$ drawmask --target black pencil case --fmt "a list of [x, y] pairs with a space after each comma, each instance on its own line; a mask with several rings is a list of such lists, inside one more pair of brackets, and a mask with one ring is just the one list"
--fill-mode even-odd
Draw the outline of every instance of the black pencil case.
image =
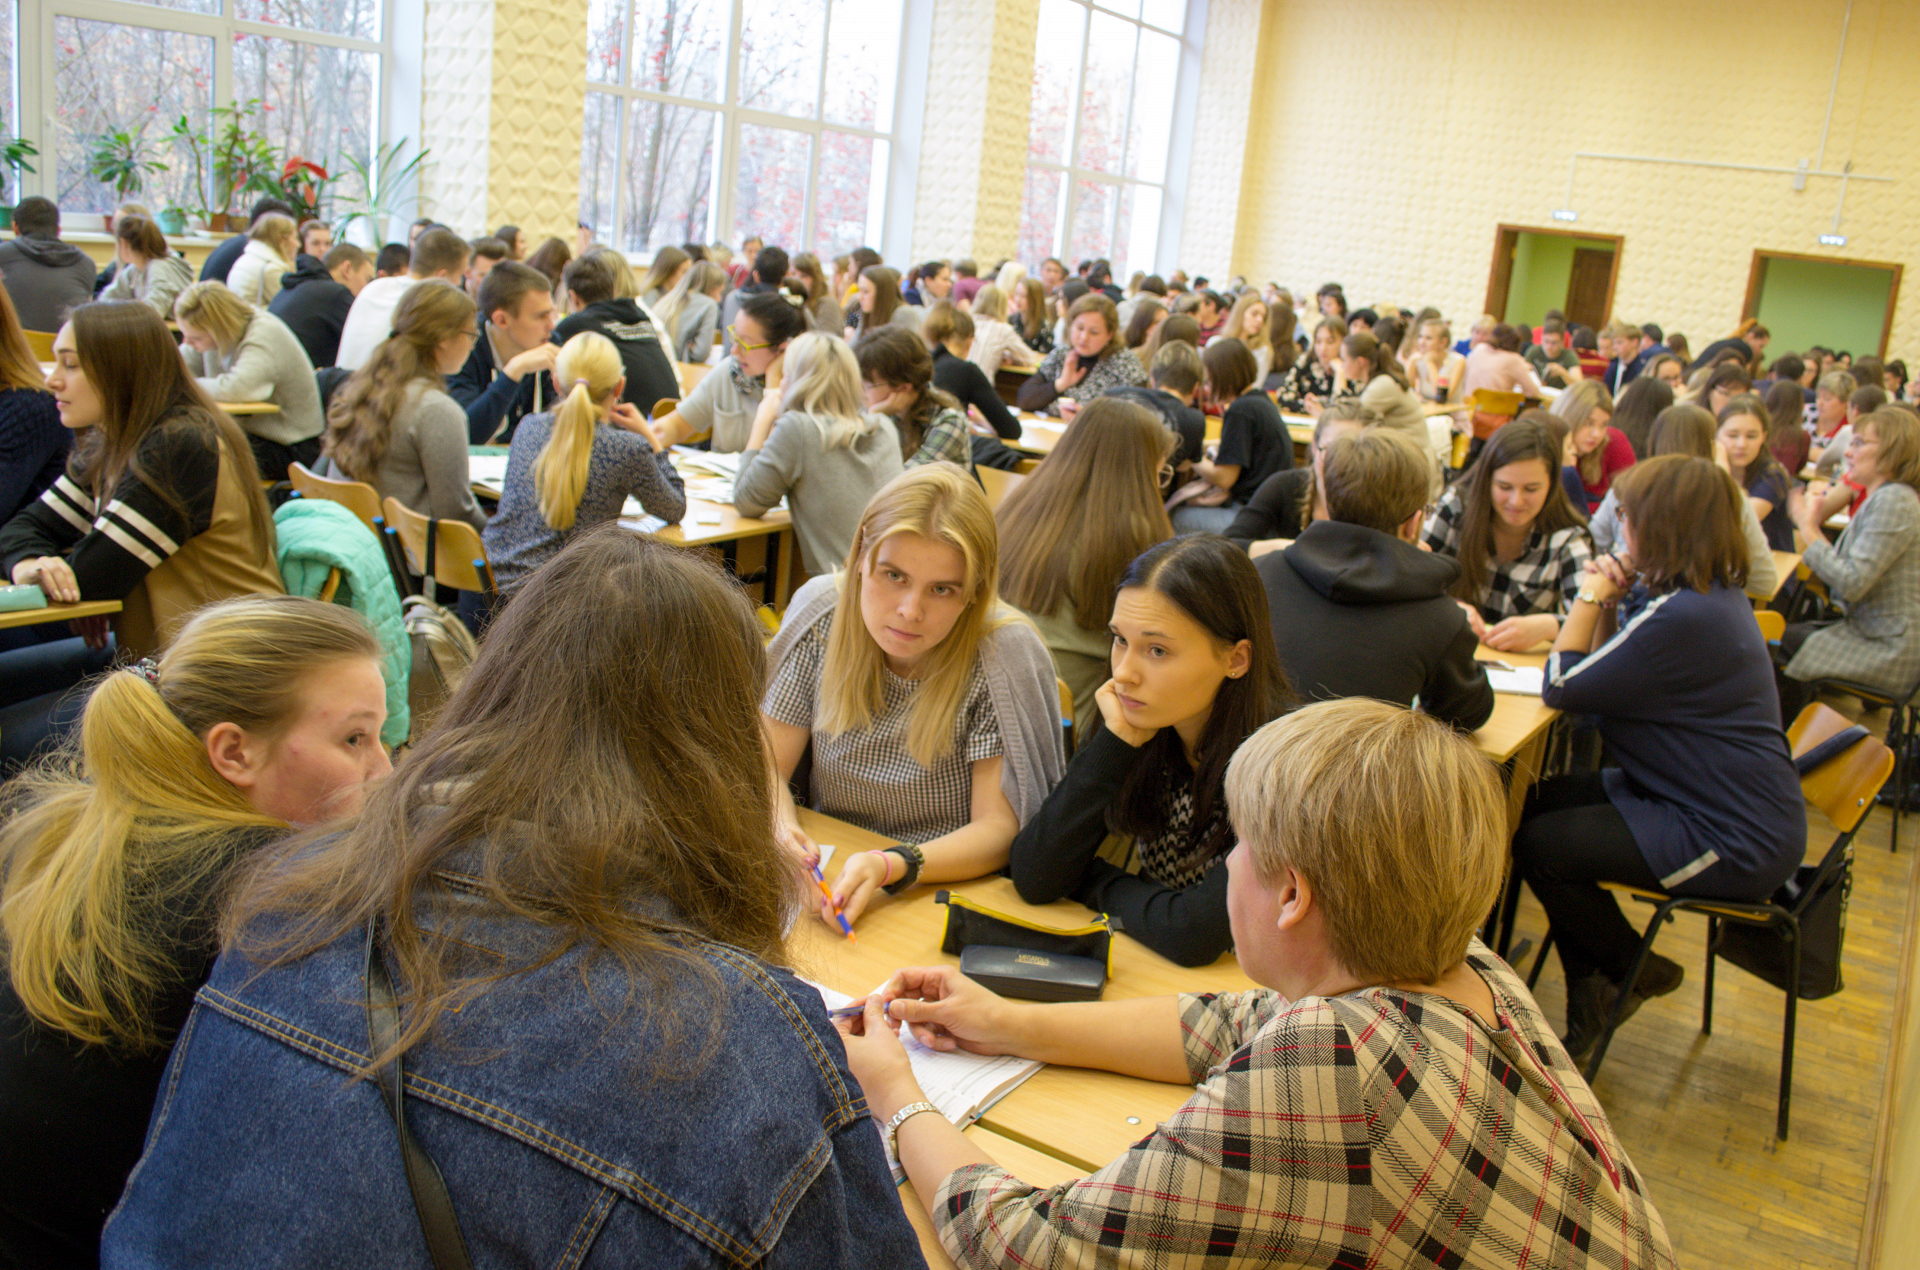
[[[998, 969], [989, 973], [1008, 972], [1008, 981], [1024, 981], [1031, 986], [1009, 990], [996, 986], [995, 990], [1039, 1000], [1097, 1000], [1111, 970], [1112, 934], [1107, 916], [1100, 913], [1091, 923], [1075, 928], [1054, 928], [993, 910], [962, 896], [940, 890], [934, 900], [946, 907], [941, 951], [963, 957], [962, 970], [972, 976], [966, 957], [968, 950], [982, 946], [1009, 957], [1021, 953], [1055, 960], [1051, 972], [1060, 980], [1059, 986], [1043, 988], [1037, 980], [1047, 978], [1048, 969], [1033, 962], [993, 962]], [[1078, 995], [1034, 996], [1040, 990], [1070, 992]]]
[[1092, 958], [1006, 946], [975, 944], [962, 951], [960, 969], [970, 978], [1002, 996], [1045, 1002], [1093, 1001], [1101, 997], [1106, 976], [1104, 964]]

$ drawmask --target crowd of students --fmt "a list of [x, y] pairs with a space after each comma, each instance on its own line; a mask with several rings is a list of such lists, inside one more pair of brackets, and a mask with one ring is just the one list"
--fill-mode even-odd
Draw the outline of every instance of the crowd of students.
[[[242, 1265], [271, 1231], [295, 1260], [377, 1258], [452, 1217], [473, 1245], [539, 1257], [586, 1238], [599, 1258], [914, 1263], [868, 1112], [877, 1113], [953, 1254], [973, 1265], [1073, 1256], [1148, 1229], [1155, 1250], [1365, 1259], [1412, 1238], [1427, 1259], [1486, 1265], [1549, 1204], [1556, 1255], [1670, 1265], [1662, 1221], [1577, 1069], [1612, 1009], [1673, 991], [1680, 967], [1656, 957], [1627, 984], [1635, 937], [1600, 882], [1761, 899], [1799, 863], [1806, 833], [1781, 723], [1820, 679], [1905, 688], [1920, 680], [1920, 414], [1812, 356], [1756, 366], [1767, 335], [1751, 325], [1684, 364], [1658, 328], [1476, 325], [1461, 349], [1437, 312], [1349, 308], [1329, 285], [1310, 333], [1283, 290], [1139, 276], [1123, 292], [1105, 264], [922, 262], [903, 276], [865, 247], [831, 263], [751, 239], [732, 262], [697, 244], [661, 250], [643, 277], [616, 250], [500, 230], [477, 241], [419, 222], [396, 271], [263, 203], [220, 277], [186, 282], [140, 212], [122, 216], [113, 298], [67, 306], [43, 385], [13, 303], [0, 294], [0, 432], [10, 438], [0, 564], [52, 600], [119, 599], [114, 619], [0, 653], [0, 743], [18, 777], [1, 828], [0, 1253], [22, 1264]], [[1012, 1007], [948, 970], [904, 969], [837, 1028], [786, 966], [786, 933], [807, 908], [837, 928], [913, 887], [1006, 872], [1031, 903], [1073, 897], [1172, 962], [1205, 967], [1232, 949], [1261, 992], [1042, 1010]], [[500, 596], [465, 611], [485, 633], [466, 681], [389, 774], [378, 641], [346, 608], [283, 596], [265, 484], [298, 462], [482, 533]], [[894, 1033], [903, 1022], [934, 1047], [1014, 1053], [1202, 1086], [1179, 1115], [1105, 1170], [1051, 1193], [1027, 1188], [927, 1115]], [[1465, 737], [1494, 711], [1478, 648], [1550, 647], [1544, 701], [1598, 721], [1614, 766], [1539, 784], [1509, 849], [1559, 939], [1569, 1001], [1562, 1039], [1474, 932], [1493, 906], [1509, 842], [1496, 774]], [[738, 454], [732, 504], [753, 517], [785, 500], [806, 573], [771, 641], [719, 566], [614, 526], [628, 498], [670, 524], [688, 507], [671, 446]], [[1794, 538], [1843, 610], [1791, 626], [1776, 663], [1751, 614]], [[975, 469], [1020, 462], [992, 374], [1025, 370], [1019, 405], [1066, 418], [1059, 446], [994, 507]], [[802, 805], [897, 843], [844, 860], [822, 895]], [[1485, 387], [1545, 402], [1507, 421], [1458, 414], [1466, 463], [1436, 444], [1428, 413]], [[402, 1064], [444, 1192], [407, 1185], [392, 1154]], [[1369, 1141], [1334, 1112], [1419, 1056]], [[1414, 1197], [1392, 1182], [1419, 1152], [1481, 1163]], [[498, 510], [475, 501], [468, 447], [508, 448]], [[1406, 1224], [1312, 1218], [1394, 1194]], [[1296, 467], [1282, 409], [1314, 416], [1309, 462]], [[1277, 1224], [1259, 1214], [1291, 1186], [1320, 1196]], [[1800, 464], [1833, 455], [1834, 493], [1801, 487]], [[1501, 1092], [1465, 1110], [1448, 1093], [1466, 1079]], [[1545, 1182], [1494, 1182], [1516, 1151]], [[685, 1148], [751, 1138], [750, 1160]], [[675, 363], [712, 362], [684, 396]], [[236, 421], [217, 402], [273, 403]]]

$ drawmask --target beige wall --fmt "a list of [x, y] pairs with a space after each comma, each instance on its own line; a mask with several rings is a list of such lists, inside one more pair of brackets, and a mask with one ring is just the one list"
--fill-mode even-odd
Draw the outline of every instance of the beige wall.
[[1036, 0], [937, 0], [934, 15], [932, 66], [940, 87], [929, 99], [922, 131], [911, 260], [974, 257], [982, 264], [1014, 253], [1026, 156], [1038, 5]]
[[[1437, 303], [1452, 319], [1472, 319], [1482, 308], [1497, 223], [1552, 226], [1551, 211], [1566, 205], [1570, 157], [1576, 150], [1786, 167], [1817, 158], [1847, 0], [1616, 0], [1600, 14], [1568, 10], [1550, 22], [1532, 0], [1408, 4], [1403, 0], [1267, 0], [1234, 249], [1235, 271], [1300, 288], [1338, 279], [1355, 302]], [[1920, 99], [1911, 90], [1912, 53], [1920, 44], [1920, 5], [1911, 0], [1855, 0], [1823, 166], [1895, 178], [1894, 184], [1848, 183], [1840, 249], [1816, 244], [1832, 223], [1841, 183], [1814, 177], [1796, 194], [1787, 175], [1581, 159], [1572, 199], [1579, 231], [1625, 236], [1614, 313], [1688, 333], [1697, 349], [1736, 323], [1754, 248], [1914, 264], [1920, 255]], [[1889, 353], [1920, 354], [1920, 277], [1908, 276], [1899, 301]]]

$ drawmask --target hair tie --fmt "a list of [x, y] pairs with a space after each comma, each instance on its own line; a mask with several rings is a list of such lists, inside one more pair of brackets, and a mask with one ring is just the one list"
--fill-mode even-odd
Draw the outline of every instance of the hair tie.
[[160, 668], [157, 661], [150, 657], [142, 659], [124, 668], [130, 673], [142, 679], [158, 689]]
[[797, 308], [802, 306], [804, 302], [803, 298], [789, 291], [783, 289], [779, 292], [787, 301], [790, 305]]

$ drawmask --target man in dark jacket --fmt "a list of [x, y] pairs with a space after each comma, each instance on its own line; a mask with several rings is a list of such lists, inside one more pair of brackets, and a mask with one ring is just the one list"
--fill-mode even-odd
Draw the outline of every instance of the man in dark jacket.
[[263, 216], [271, 212], [276, 212], [297, 220], [292, 208], [282, 200], [270, 197], [264, 197], [255, 201], [249, 212], [248, 228], [234, 234], [211, 250], [199, 274], [199, 281], [225, 281], [232, 268], [244, 252], [250, 229]]
[[1110, 395], [1141, 404], [1158, 414], [1167, 428], [1181, 440], [1171, 460], [1178, 467], [1189, 465], [1204, 457], [1206, 417], [1192, 402], [1205, 378], [1204, 364], [1197, 350], [1183, 341], [1172, 341], [1158, 349], [1150, 369], [1150, 387], [1129, 387], [1116, 390]]
[[25, 330], [56, 333], [74, 307], [92, 301], [96, 267], [83, 251], [59, 239], [59, 211], [55, 203], [35, 195], [21, 200], [12, 215], [16, 238], [0, 245], [0, 275]]
[[448, 380], [447, 393], [466, 410], [472, 444], [508, 444], [521, 418], [553, 409], [558, 400], [550, 375], [558, 349], [551, 341], [556, 313], [548, 278], [537, 270], [520, 262], [504, 261], [489, 271], [477, 294], [479, 336], [465, 365]]
[[1460, 571], [1456, 562], [1415, 546], [1428, 493], [1427, 459], [1406, 436], [1381, 428], [1337, 439], [1323, 458], [1323, 488], [1329, 519], [1312, 521], [1290, 547], [1254, 561], [1266, 590], [1277, 648], [1289, 678], [1304, 701], [1363, 695], [1407, 706], [1417, 700], [1424, 712], [1466, 731], [1480, 727], [1493, 712], [1494, 694], [1475, 658], [1477, 641], [1460, 606], [1447, 593]]
[[673, 362], [646, 310], [634, 300], [614, 297], [617, 280], [607, 253], [591, 252], [570, 262], [563, 273], [563, 284], [569, 292], [570, 315], [556, 327], [552, 339], [560, 345], [583, 331], [596, 331], [612, 341], [623, 362], [625, 381], [623, 397], [646, 417], [659, 399], [678, 399], [682, 394]]
[[320, 261], [301, 253], [296, 268], [283, 276], [280, 293], [273, 297], [268, 310], [283, 321], [301, 341], [315, 370], [334, 366], [342, 331], [354, 298], [374, 275], [374, 263], [359, 246], [341, 243], [329, 249]]

